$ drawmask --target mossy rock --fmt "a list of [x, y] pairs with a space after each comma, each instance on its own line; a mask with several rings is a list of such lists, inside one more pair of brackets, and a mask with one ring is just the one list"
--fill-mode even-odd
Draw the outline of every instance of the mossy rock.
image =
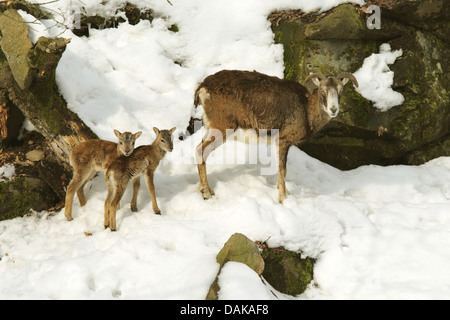
[[313, 268], [314, 264], [314, 260], [308, 257], [302, 257], [301, 254], [286, 250], [283, 248], [266, 248], [261, 252], [265, 263], [265, 268], [263, 274], [264, 279], [273, 287], [280, 292], [290, 295], [296, 296], [304, 292], [313, 279], [314, 275]]
[[223, 267], [226, 263], [230, 261], [243, 263], [252, 269], [260, 276], [264, 269], [264, 261], [261, 255], [258, 247], [255, 242], [252, 241], [244, 235], [240, 233], [234, 233], [229, 239], [217, 255], [216, 260], [220, 265], [218, 273], [210, 288], [206, 297], [206, 300], [217, 300], [220, 289], [218, 282], [218, 278]]
[[218, 254], [216, 258], [217, 262], [220, 264], [221, 268], [226, 262], [231, 261], [243, 263], [247, 265], [259, 275], [261, 274], [264, 267], [264, 262], [259, 251], [259, 249], [255, 242], [254, 242], [249, 239], [244, 235], [239, 233], [234, 233], [230, 238], [225, 244], [221, 251]]
[[37, 178], [27, 177], [18, 177], [9, 181], [0, 182], [0, 220], [12, 219], [18, 217], [23, 216], [28, 213], [32, 209], [36, 211], [41, 211], [49, 208], [55, 205], [59, 200], [58, 198], [48, 186], [45, 182]]
[[[450, 101], [448, 89], [450, 85], [449, 59], [450, 51], [449, 5], [447, 1], [438, 0], [433, 5], [434, 10], [425, 6], [429, 1], [422, 0], [395, 4], [391, 9], [383, 7], [381, 13], [382, 25], [381, 29], [369, 29], [364, 25], [368, 16], [352, 4], [345, 4], [337, 7], [324, 14], [313, 13], [308, 15], [301, 15], [294, 19], [277, 20], [272, 26], [276, 42], [283, 44], [284, 52], [285, 78], [294, 79], [301, 83], [312, 72], [319, 72], [329, 76], [336, 75], [344, 71], [353, 73], [361, 67], [365, 58], [378, 51], [380, 44], [388, 42], [394, 50], [403, 49], [403, 56], [389, 67], [395, 73], [393, 89], [403, 94], [406, 102], [383, 113], [373, 107], [372, 103], [357, 93], [351, 84], [346, 85], [341, 99], [339, 116], [334, 119], [317, 134], [299, 147], [313, 157], [341, 169], [352, 169], [362, 165], [373, 164], [387, 165], [394, 164], [409, 164], [407, 154], [420, 153], [424, 162], [438, 156], [450, 156], [450, 150], [446, 144], [440, 144], [442, 148], [439, 154], [429, 145], [450, 134]], [[435, 151], [425, 156], [425, 152], [419, 152], [422, 148]], [[405, 18], [409, 13], [411, 17]]]

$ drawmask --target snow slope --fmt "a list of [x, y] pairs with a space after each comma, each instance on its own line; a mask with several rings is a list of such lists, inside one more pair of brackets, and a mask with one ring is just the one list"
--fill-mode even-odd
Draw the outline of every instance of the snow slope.
[[[73, 221], [66, 222], [63, 211], [53, 214], [42, 212], [0, 223], [0, 299], [203, 299], [218, 270], [215, 256], [233, 233], [240, 232], [255, 240], [268, 240], [269, 246], [282, 246], [316, 258], [314, 282], [298, 299], [450, 299], [450, 251], [450, 158], [440, 158], [418, 167], [396, 166], [389, 167], [367, 166], [345, 172], [335, 169], [308, 156], [295, 147], [291, 148], [288, 159], [287, 186], [291, 194], [281, 206], [277, 201], [276, 175], [260, 175], [265, 164], [251, 164], [248, 160], [261, 148], [229, 142], [208, 159], [208, 179], [217, 196], [205, 202], [197, 190], [198, 179], [193, 153], [203, 134], [201, 130], [182, 141], [175, 138], [174, 151], [166, 156], [155, 173], [155, 184], [161, 216], [153, 215], [150, 199], [144, 182], [139, 194], [137, 214], [130, 211], [131, 190], [127, 189], [117, 216], [118, 231], [113, 233], [103, 228], [103, 204], [106, 192], [102, 173], [86, 186], [87, 206], [81, 207], [74, 201]], [[183, 1], [139, 0], [139, 6], [153, 8], [160, 15], [151, 23], [144, 21], [135, 26], [123, 24], [116, 29], [93, 31], [90, 38], [72, 38], [57, 70], [57, 81], [69, 105], [101, 138], [115, 140], [112, 129], [144, 132], [137, 145], [153, 141], [153, 126], [164, 128], [178, 127], [177, 133], [184, 132], [192, 112], [192, 95], [196, 84], [209, 74], [224, 68], [252, 69], [282, 77], [282, 46], [275, 45], [266, 15], [275, 8], [328, 9], [342, 2], [338, 0], [304, 1], [220, 1], [198, 0]], [[269, 290], [241, 265], [229, 264], [219, 280], [221, 286], [220, 299], [248, 298], [274, 299]], [[98, 1], [84, 0], [86, 10], [92, 13], [108, 10], [125, 1], [109, 1], [105, 7]], [[70, 12], [69, 0], [46, 5], [57, 11]], [[181, 31], [174, 33], [167, 29], [175, 22]], [[278, 298], [292, 298], [278, 293]], [[68, 30], [63, 36], [72, 36]]]

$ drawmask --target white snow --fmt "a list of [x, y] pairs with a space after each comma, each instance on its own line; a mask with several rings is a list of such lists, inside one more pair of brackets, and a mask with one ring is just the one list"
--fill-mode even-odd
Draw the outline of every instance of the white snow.
[[220, 273], [218, 282], [220, 289], [218, 293], [218, 298], [222, 300], [268, 300], [273, 299], [273, 296], [257, 274], [245, 264], [236, 262], [229, 262], [225, 264]]
[[11, 179], [15, 174], [15, 169], [14, 165], [10, 164], [5, 164], [1, 167], [0, 168], [0, 182], [3, 181]]
[[394, 74], [389, 68], [389, 65], [393, 64], [403, 53], [401, 49], [392, 52], [389, 43], [385, 43], [380, 46], [380, 53], [375, 53], [365, 59], [362, 67], [353, 74], [358, 79], [359, 87], [355, 90], [365, 98], [374, 102], [374, 106], [384, 112], [393, 107], [401, 104], [404, 102], [404, 98], [402, 94], [395, 91], [391, 88], [393, 84]]
[[[420, 166], [367, 166], [344, 172], [329, 166], [292, 147], [288, 156], [287, 187], [292, 194], [281, 205], [277, 201], [276, 175], [260, 175], [263, 164], [250, 164], [246, 161], [256, 149], [229, 142], [208, 159], [208, 179], [217, 196], [205, 202], [198, 191], [198, 175], [193, 160], [195, 146], [201, 141], [203, 129], [182, 141], [175, 139], [174, 151], [163, 160], [155, 174], [157, 200], [163, 215], [153, 215], [150, 198], [143, 180], [138, 199], [139, 213], [130, 211], [131, 189], [127, 189], [117, 215], [117, 233], [103, 229], [103, 205], [106, 193], [103, 173], [86, 185], [87, 205], [82, 207], [74, 200], [73, 221], [67, 223], [63, 210], [55, 213], [35, 212], [25, 217], [0, 222], [0, 299], [204, 299], [219, 267], [215, 259], [223, 245], [233, 233], [241, 232], [253, 240], [267, 241], [270, 247], [282, 246], [317, 259], [313, 284], [298, 299], [450, 299], [450, 285], [450, 158], [439, 158]], [[72, 38], [57, 69], [57, 81], [68, 104], [101, 138], [115, 140], [113, 129], [144, 132], [137, 144], [151, 143], [154, 137], [152, 127], [169, 128], [176, 126], [183, 133], [193, 110], [193, 92], [196, 84], [209, 74], [224, 68], [253, 69], [282, 77], [282, 46], [275, 45], [266, 16], [274, 8], [328, 9], [344, 1], [243, 1], [171, 0], [172, 6], [165, 0], [141, 0], [134, 3], [156, 10], [158, 17], [151, 23], [144, 21], [135, 26], [121, 24], [117, 29], [93, 30], [90, 38], [79, 38], [66, 31], [63, 36]], [[268, 289], [243, 265], [231, 263], [222, 269], [220, 297], [226, 299], [275, 299]], [[109, 1], [105, 6], [94, 0], [83, 0], [86, 10], [92, 13], [109, 10], [126, 1]], [[69, 0], [47, 4], [55, 11], [70, 12]], [[166, 29], [175, 22], [181, 31], [174, 33]], [[221, 150], [230, 161], [219, 161]], [[279, 299], [292, 298], [276, 292]]]

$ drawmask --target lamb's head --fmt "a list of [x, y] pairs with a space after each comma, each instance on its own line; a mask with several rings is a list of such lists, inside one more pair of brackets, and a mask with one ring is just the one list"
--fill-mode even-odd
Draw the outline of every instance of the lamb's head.
[[115, 129], [114, 128], [114, 132], [118, 139], [119, 139], [118, 144], [118, 149], [120, 153], [126, 156], [129, 156], [133, 152], [135, 144], [136, 139], [143, 133], [140, 131], [134, 134], [130, 132], [126, 132], [122, 133]]
[[319, 73], [310, 74], [305, 80], [304, 83], [305, 86], [310, 80], [318, 87], [318, 100], [320, 108], [328, 114], [332, 118], [336, 117], [339, 112], [340, 97], [342, 93], [344, 85], [349, 81], [347, 80], [352, 80], [356, 87], [358, 87], [358, 83], [356, 79], [352, 74], [348, 73], [342, 73], [336, 77], [326, 77]]
[[173, 129], [167, 130], [159, 130], [158, 128], [154, 127], [153, 129], [156, 135], [156, 137], [155, 141], [163, 150], [167, 152], [171, 152], [173, 149], [173, 144], [172, 133], [175, 131], [176, 127], [171, 128]]

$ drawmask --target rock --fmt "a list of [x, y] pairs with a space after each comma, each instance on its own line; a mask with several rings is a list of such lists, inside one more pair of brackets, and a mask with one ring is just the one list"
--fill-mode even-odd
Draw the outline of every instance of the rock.
[[37, 162], [43, 160], [45, 156], [45, 153], [41, 150], [31, 150], [33, 151], [29, 151], [26, 155], [26, 158], [31, 161], [33, 162]]
[[450, 6], [448, 1], [418, 0], [392, 4], [381, 9], [381, 29], [367, 29], [366, 24], [367, 14], [360, 8], [352, 4], [343, 4], [326, 13], [300, 14], [296, 11], [276, 15], [279, 19], [271, 19], [276, 41], [284, 45], [285, 77], [302, 82], [310, 72], [320, 72], [326, 75], [335, 75], [344, 71], [353, 73], [362, 66], [364, 59], [373, 53], [378, 53], [379, 44], [390, 43], [392, 50], [403, 49], [403, 56], [389, 67], [395, 74], [393, 88], [405, 97], [405, 102], [384, 112], [380, 112], [367, 100], [358, 94], [351, 85], [346, 85], [341, 100], [341, 111], [338, 117], [334, 119], [317, 135], [299, 147], [308, 154], [340, 169], [352, 169], [362, 165], [420, 164], [439, 156], [450, 156], [449, 144], [441, 142], [450, 139], [450, 99], [448, 89], [450, 85], [449, 59], [450, 53]]
[[220, 266], [218, 273], [206, 297], [206, 300], [217, 300], [220, 288], [218, 284], [218, 278], [221, 271], [226, 262], [231, 261], [243, 263], [247, 265], [259, 275], [261, 275], [264, 269], [264, 261], [260, 253], [258, 246], [244, 235], [239, 233], [236, 233], [231, 236], [217, 256], [216, 259]]
[[34, 45], [28, 37], [28, 29], [27, 25], [23, 20], [20, 14], [14, 9], [10, 9], [3, 12], [0, 16], [0, 30], [2, 34], [2, 37], [0, 41], [0, 45], [7, 59], [13, 75], [17, 83], [22, 90], [26, 89], [30, 86], [33, 76], [32, 70], [27, 61], [28, 54]]
[[37, 211], [45, 210], [57, 204], [59, 200], [47, 184], [40, 179], [31, 177], [18, 177], [14, 179], [0, 183], [0, 220], [10, 219], [22, 216], [29, 213], [30, 209]]
[[264, 268], [264, 261], [260, 254], [258, 246], [244, 235], [239, 233], [234, 233], [230, 238], [225, 244], [221, 251], [218, 254], [216, 260], [220, 264], [221, 268], [226, 262], [231, 261], [243, 263], [250, 267], [252, 269], [260, 276]]
[[313, 270], [314, 260], [308, 257], [302, 258], [301, 254], [286, 250], [283, 248], [269, 248], [265, 247], [261, 253], [265, 263], [265, 268], [262, 275], [266, 281], [270, 283], [271, 286], [280, 292], [295, 296], [304, 292], [309, 284], [312, 280], [314, 275]]

